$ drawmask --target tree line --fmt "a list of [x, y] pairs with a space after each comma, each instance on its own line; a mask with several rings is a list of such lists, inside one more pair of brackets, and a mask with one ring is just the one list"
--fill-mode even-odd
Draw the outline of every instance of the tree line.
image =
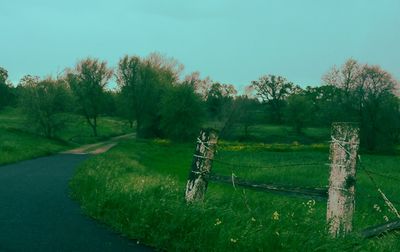
[[[9, 83], [7, 70], [0, 67], [0, 109], [6, 106], [16, 106], [20, 107], [33, 127], [40, 133], [50, 138], [55, 137], [65, 122], [64, 113], [75, 113], [83, 115], [94, 136], [98, 135], [97, 129], [99, 117], [105, 115], [122, 117], [136, 132], [138, 137], [149, 138], [168, 138], [179, 141], [191, 140], [198, 132], [199, 128], [205, 125], [214, 125], [220, 128], [222, 138], [231, 138], [235, 136], [234, 131], [240, 128], [242, 141], [248, 139], [253, 125], [262, 124], [291, 125], [296, 134], [303, 134], [304, 127], [329, 127], [333, 121], [351, 121], [360, 123], [362, 146], [368, 151], [389, 151], [400, 142], [400, 114], [399, 83], [389, 73], [378, 66], [363, 64], [351, 59], [339, 67], [334, 67], [322, 77], [322, 85], [302, 88], [281, 76], [273, 75], [263, 75], [249, 84], [243, 94], [239, 94], [233, 85], [216, 82], [207, 77], [201, 79], [199, 71], [180, 78], [184, 66], [173, 58], [166, 57], [157, 53], [153, 53], [146, 57], [128, 56], [122, 57], [114, 70], [106, 62], [93, 58], [87, 58], [78, 62], [75, 67], [65, 69], [64, 73], [56, 78], [51, 77], [41, 78], [29, 75], [24, 76], [16, 86]], [[113, 89], [107, 88], [112, 77], [116, 80], [117, 88]]]

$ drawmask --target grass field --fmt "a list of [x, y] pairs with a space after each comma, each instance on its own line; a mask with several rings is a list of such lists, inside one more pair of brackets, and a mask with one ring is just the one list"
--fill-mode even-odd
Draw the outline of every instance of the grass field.
[[[191, 205], [184, 203], [184, 190], [194, 148], [194, 144], [177, 144], [162, 140], [134, 140], [120, 144], [109, 152], [88, 160], [79, 168], [70, 185], [73, 197], [79, 201], [87, 214], [111, 226], [118, 231], [160, 249], [174, 251], [301, 251], [400, 251], [399, 234], [392, 233], [383, 237], [364, 240], [357, 233], [368, 226], [384, 223], [388, 219], [394, 219], [395, 215], [389, 211], [364, 172], [359, 170], [357, 177], [356, 213], [354, 219], [354, 233], [345, 239], [332, 240], [326, 234], [325, 225], [326, 202], [245, 190], [231, 186], [210, 183], [205, 202]], [[215, 158], [235, 165], [233, 166], [215, 162], [213, 170], [217, 174], [230, 175], [234, 172], [236, 176], [264, 182], [323, 187], [328, 184], [328, 147], [327, 142], [313, 145], [289, 144], [268, 144], [221, 142]], [[371, 170], [390, 175], [394, 177], [400, 178], [400, 156], [362, 155], [363, 165]], [[375, 177], [389, 199], [397, 200], [399, 196], [397, 182], [384, 177]], [[299, 165], [291, 167], [275, 167], [284, 164], [311, 164], [316, 165]]]
[[[242, 124], [233, 124], [231, 128], [225, 131], [225, 138], [235, 141], [244, 141], [270, 143], [290, 143], [297, 142], [303, 144], [307, 144], [318, 143], [323, 141], [329, 138], [330, 134], [330, 129], [326, 128], [319, 128], [311, 127], [303, 129], [302, 134], [298, 134], [294, 132], [293, 128], [289, 126], [260, 124], [252, 125], [248, 128], [248, 136], [245, 135], [244, 129]], [[221, 130], [225, 127], [221, 122], [207, 122], [203, 127], [209, 127]]]
[[51, 154], [77, 146], [89, 143], [93, 143], [118, 135], [124, 134], [132, 131], [125, 122], [117, 118], [103, 117], [100, 118], [98, 127], [99, 137], [93, 137], [91, 129], [86, 123], [83, 117], [71, 114], [66, 114], [62, 115], [65, 120], [65, 127], [58, 131], [55, 138], [51, 140], [36, 134], [35, 130], [31, 128], [29, 123], [24, 117], [22, 113], [19, 109], [12, 108], [8, 108], [0, 112], [0, 164], [4, 164]]

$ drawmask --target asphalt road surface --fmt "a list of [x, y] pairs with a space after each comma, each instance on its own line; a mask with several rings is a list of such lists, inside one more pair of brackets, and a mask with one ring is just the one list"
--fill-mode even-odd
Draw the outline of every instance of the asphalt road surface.
[[108, 228], [83, 215], [78, 204], [68, 197], [68, 183], [77, 165], [88, 157], [88, 155], [59, 154], [54, 156], [40, 158], [0, 167], [0, 251], [103, 251], [152, 251], [152, 249], [141, 245], [136, 242], [123, 237], [113, 232]]

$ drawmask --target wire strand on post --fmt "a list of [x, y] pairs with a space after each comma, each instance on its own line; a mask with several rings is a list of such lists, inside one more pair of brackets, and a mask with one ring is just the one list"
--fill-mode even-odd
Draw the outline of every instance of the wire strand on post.
[[358, 154], [359, 165], [360, 163], [360, 168], [365, 171], [368, 177], [374, 186], [380, 194], [384, 200], [386, 205], [387, 205], [392, 212], [400, 219], [400, 215], [398, 211], [391, 201], [389, 200], [385, 194], [380, 188], [372, 176], [367, 169], [364, 168], [361, 160], [361, 156], [359, 155]]

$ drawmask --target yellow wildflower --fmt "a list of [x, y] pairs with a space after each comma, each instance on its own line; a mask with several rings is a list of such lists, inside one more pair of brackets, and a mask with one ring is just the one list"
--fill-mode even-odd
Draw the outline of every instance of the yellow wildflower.
[[218, 218], [217, 217], [216, 222], [214, 225], [216, 226], [222, 224], [222, 221]]
[[272, 215], [272, 219], [275, 220], [279, 220], [280, 216], [280, 215], [276, 210]]

